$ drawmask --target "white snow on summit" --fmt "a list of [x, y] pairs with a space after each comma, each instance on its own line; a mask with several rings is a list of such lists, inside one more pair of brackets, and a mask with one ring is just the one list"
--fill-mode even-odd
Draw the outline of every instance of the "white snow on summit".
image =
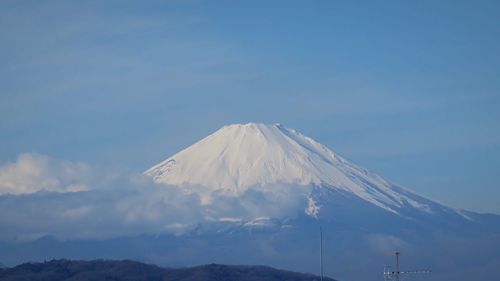
[[[257, 186], [261, 188], [272, 188], [273, 184], [291, 184], [305, 186], [313, 185], [341, 190], [355, 195], [375, 205], [394, 213], [401, 207], [409, 205], [422, 211], [431, 212], [430, 208], [424, 203], [418, 202], [408, 196], [408, 192], [402, 192], [380, 177], [344, 159], [316, 141], [296, 131], [277, 124], [270, 125], [266, 124], [249, 123], [225, 126], [214, 133], [147, 170], [145, 174], [152, 177], [155, 182], [179, 186], [192, 185], [219, 191], [236, 196], [246, 190]], [[316, 214], [319, 208], [315, 202], [310, 202], [311, 215]]]
[[278, 124], [274, 125], [250, 124], [226, 126], [209, 136], [152, 168], [145, 173], [152, 176], [156, 181], [176, 185], [180, 185], [185, 183], [201, 185], [215, 189], [229, 189], [235, 191], [241, 191], [253, 185], [264, 185], [276, 183], [294, 183], [302, 185], [313, 183], [318, 184], [322, 182], [339, 183], [344, 176], [337, 171], [329, 169], [332, 163], [337, 161], [332, 152], [318, 143], [292, 130], [283, 127]]

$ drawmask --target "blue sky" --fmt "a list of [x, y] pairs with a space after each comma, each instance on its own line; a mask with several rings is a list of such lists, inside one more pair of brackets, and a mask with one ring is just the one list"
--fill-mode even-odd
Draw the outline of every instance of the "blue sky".
[[455, 207], [500, 214], [500, 52], [500, 4], [496, 1], [229, 1], [193, 1], [150, 1], [146, 3], [122, 1], [50, 1], [1, 1], [0, 13], [0, 163], [13, 162], [20, 153], [34, 152], [60, 159], [86, 162], [96, 166], [135, 172], [143, 170], [226, 124], [244, 122], [282, 123], [312, 137], [345, 157], [419, 193]]

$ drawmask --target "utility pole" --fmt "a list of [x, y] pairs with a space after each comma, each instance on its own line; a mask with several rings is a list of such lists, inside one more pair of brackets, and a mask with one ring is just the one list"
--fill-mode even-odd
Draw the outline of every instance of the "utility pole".
[[400, 252], [396, 251], [395, 253], [396, 261], [396, 280], [399, 281], [400, 281], [400, 271], [399, 258]]
[[320, 226], [320, 280], [323, 281], [323, 237], [322, 226]]

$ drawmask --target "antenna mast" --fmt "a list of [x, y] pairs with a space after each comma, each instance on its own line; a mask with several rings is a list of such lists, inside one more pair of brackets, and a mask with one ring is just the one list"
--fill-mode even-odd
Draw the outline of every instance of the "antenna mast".
[[400, 270], [400, 266], [399, 257], [401, 253], [397, 250], [395, 253], [395, 259], [396, 265], [395, 271], [390, 271], [390, 266], [386, 266], [385, 265], [383, 274], [384, 276], [384, 280], [389, 281], [394, 280], [399, 281], [405, 277], [412, 274], [420, 274], [429, 273], [432, 271], [428, 270], [424, 270], [406, 271], [402, 271]]
[[396, 261], [396, 280], [399, 281], [400, 281], [400, 271], [399, 258], [400, 252], [396, 251], [395, 253]]
[[323, 281], [323, 235], [322, 228], [320, 225], [320, 280]]

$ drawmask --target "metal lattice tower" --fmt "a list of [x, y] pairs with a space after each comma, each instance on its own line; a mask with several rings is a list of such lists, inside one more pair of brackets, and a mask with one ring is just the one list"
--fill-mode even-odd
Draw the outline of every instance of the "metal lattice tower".
[[391, 280], [399, 281], [403, 280], [407, 277], [411, 275], [420, 274], [426, 274], [432, 272], [429, 270], [421, 270], [405, 271], [401, 271], [400, 269], [400, 265], [399, 258], [401, 253], [397, 251], [396, 253], [395, 251], [395, 270], [391, 270], [389, 266], [384, 266], [384, 273], [383, 271], [384, 279], [386, 281], [393, 281]]

